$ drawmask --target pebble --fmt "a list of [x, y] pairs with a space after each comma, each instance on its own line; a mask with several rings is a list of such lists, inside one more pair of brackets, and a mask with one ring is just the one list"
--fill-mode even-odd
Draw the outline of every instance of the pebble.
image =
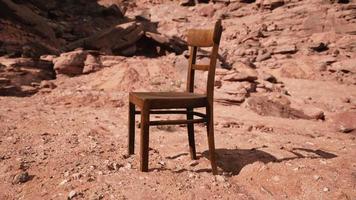
[[126, 169], [132, 169], [132, 165], [129, 163], [128, 162], [125, 166]]
[[351, 103], [351, 98], [345, 97], [347, 98], [342, 98], [342, 102], [347, 103]]
[[69, 172], [67, 171], [65, 172], [64, 173], [64, 177], [68, 177], [69, 176]]
[[14, 184], [24, 183], [30, 180], [30, 176], [29, 176], [28, 172], [22, 172], [18, 174], [14, 177], [13, 181], [13, 185]]
[[216, 175], [215, 178], [216, 181], [219, 182], [226, 182], [226, 181], [225, 177], [220, 175]]
[[253, 126], [249, 125], [248, 127], [247, 125], [246, 131], [251, 132], [253, 130]]
[[280, 181], [280, 177], [278, 176], [274, 176], [273, 175], [272, 180], [276, 182]]
[[323, 191], [326, 192], [330, 191], [330, 189], [326, 187], [325, 188], [324, 186]]
[[199, 162], [197, 161], [193, 161], [189, 163], [189, 166], [195, 166], [199, 164]]
[[350, 127], [346, 127], [342, 125], [339, 127], [339, 131], [343, 133], [349, 133], [353, 131], [354, 129]]
[[68, 200], [70, 200], [74, 198], [76, 195], [77, 197], [77, 192], [73, 190], [69, 192], [68, 196]]
[[163, 161], [160, 161], [158, 162], [161, 166], [165, 166], [167, 164]]
[[66, 179], [61, 182], [58, 184], [61, 186], [67, 183], [69, 181]]
[[80, 173], [74, 173], [73, 175], [72, 173], [72, 178], [75, 180], [80, 180], [78, 179], [82, 178], [83, 175]]
[[321, 177], [319, 175], [315, 175], [313, 176], [314, 180], [319, 180]]
[[117, 163], [111, 163], [107, 165], [107, 168], [110, 170], [115, 170], [115, 171], [120, 169], [120, 168], [123, 166]]

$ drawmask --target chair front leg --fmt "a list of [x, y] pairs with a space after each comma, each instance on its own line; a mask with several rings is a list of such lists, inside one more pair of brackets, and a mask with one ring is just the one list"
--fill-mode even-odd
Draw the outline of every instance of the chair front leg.
[[135, 138], [135, 106], [134, 104], [130, 102], [129, 104], [129, 108], [128, 127], [128, 155], [134, 154]]
[[217, 175], [218, 171], [217, 170], [216, 159], [215, 150], [214, 131], [213, 111], [213, 108], [212, 103], [206, 107], [207, 121], [207, 132], [209, 151], [209, 155], [212, 168], [212, 171], [214, 175]]
[[142, 110], [141, 111], [141, 137], [140, 146], [141, 144], [140, 151], [140, 170], [143, 172], [148, 172], [149, 151], [149, 108], [146, 107], [148, 106], [143, 106]]

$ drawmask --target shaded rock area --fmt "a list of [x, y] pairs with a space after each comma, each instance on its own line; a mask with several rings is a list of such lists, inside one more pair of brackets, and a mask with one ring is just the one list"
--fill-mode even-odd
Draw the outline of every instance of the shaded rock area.
[[30, 58], [19, 58], [13, 59], [1, 57], [0, 60], [0, 95], [6, 95], [25, 96], [33, 94], [37, 92], [40, 87], [41, 80], [48, 80], [55, 79], [56, 75], [53, 68], [53, 63], [49, 61], [43, 60], [34, 60]]
[[[177, 53], [181, 53], [187, 48], [184, 42], [173, 38], [169, 38], [157, 32], [155, 24], [148, 21], [141, 21], [124, 17], [124, 11], [126, 8], [124, 3], [111, 4], [104, 6], [100, 5], [96, 0], [85, 1], [67, 2], [53, 0], [49, 1], [20, 1], [2, 0], [0, 3], [3, 15], [0, 15], [1, 32], [0, 41], [0, 51], [2, 55], [7, 55], [38, 58], [42, 55], [47, 54], [57, 54], [64, 51], [70, 51], [78, 48], [82, 48], [92, 50], [99, 50], [108, 54], [113, 54], [134, 55], [139, 45], [144, 44], [150, 39], [156, 42], [156, 46], [167, 47], [166, 49]], [[141, 38], [145, 35], [145, 39]]]
[[[163, 35], [157, 31], [157, 23], [153, 23], [148, 20], [131, 19], [124, 16], [127, 4], [120, 1], [108, 4], [94, 0], [86, 1], [66, 2], [53, 0], [49, 1], [21, 1], [1, 0], [0, 5], [0, 56], [4, 55], [6, 60], [14, 58], [13, 62], [18, 62], [17, 57], [28, 58], [28, 62], [33, 62], [30, 67], [38, 74], [23, 71], [17, 64], [17, 71], [6, 69], [6, 73], [0, 73], [2, 79], [0, 87], [0, 95], [27, 95], [37, 93], [40, 80], [54, 79], [56, 74], [72, 76], [89, 73], [100, 70], [103, 66], [97, 55], [116, 55], [129, 56], [140, 55], [154, 57], [165, 55], [171, 53], [182, 54], [187, 48], [186, 43], [180, 38]], [[59, 58], [47, 60], [41, 60], [46, 55]], [[25, 80], [19, 81], [11, 77], [20, 76]], [[46, 68], [48, 75], [42, 75], [43, 68]], [[41, 67], [42, 63], [46, 63], [51, 67]]]

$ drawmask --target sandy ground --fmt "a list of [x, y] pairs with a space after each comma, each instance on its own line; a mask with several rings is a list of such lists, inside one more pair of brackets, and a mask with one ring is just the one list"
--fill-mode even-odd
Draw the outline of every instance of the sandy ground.
[[[127, 139], [127, 93], [92, 89], [81, 89], [99, 74], [91, 74], [75, 78], [64, 78], [56, 80], [58, 84], [63, 83], [49, 94], [40, 92], [32, 97], [0, 97], [0, 123], [1, 129], [0, 156], [0, 177], [1, 199], [66, 199], [70, 192], [78, 199], [241, 199], [352, 199], [356, 196], [355, 189], [356, 180], [355, 141], [355, 134], [340, 133], [329, 127], [328, 121], [288, 119], [258, 115], [243, 106], [215, 104], [215, 136], [220, 176], [212, 176], [210, 168], [210, 163], [207, 157], [207, 141], [205, 127], [196, 125], [196, 142], [198, 154], [198, 161], [191, 161], [188, 152], [186, 128], [178, 126], [151, 128], [150, 145], [150, 173], [143, 173], [138, 170], [138, 155], [126, 157]], [[292, 94], [310, 97], [321, 105], [331, 103], [325, 90], [332, 90], [335, 97], [345, 95], [344, 90], [353, 91], [355, 87], [329, 82], [291, 79], [284, 81]], [[28, 172], [30, 179], [24, 183], [17, 183], [15, 176], [24, 171]], [[137, 130], [136, 153], [138, 152], [139, 135]], [[108, 71], [118, 69], [108, 68], [100, 72], [104, 74]]]

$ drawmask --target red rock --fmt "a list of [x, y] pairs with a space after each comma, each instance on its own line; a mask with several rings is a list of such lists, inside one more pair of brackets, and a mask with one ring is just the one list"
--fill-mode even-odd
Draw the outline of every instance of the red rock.
[[252, 82], [256, 80], [257, 80], [257, 76], [250, 75], [244, 72], [238, 72], [236, 73], [227, 75], [223, 77], [223, 80], [226, 81], [247, 81]]
[[331, 116], [328, 118], [329, 126], [335, 131], [346, 133], [355, 132], [356, 128], [356, 112], [352, 111], [348, 111], [346, 112], [341, 112]]
[[54, 59], [54, 68], [57, 74], [63, 74], [71, 76], [79, 75], [83, 73], [84, 63], [87, 57], [88, 53], [87, 51], [81, 50], [76, 50], [71, 52], [61, 54], [59, 57]]
[[198, 10], [198, 12], [201, 16], [208, 17], [213, 17], [215, 12], [215, 10], [214, 5], [210, 4], [205, 6], [204, 6]]

